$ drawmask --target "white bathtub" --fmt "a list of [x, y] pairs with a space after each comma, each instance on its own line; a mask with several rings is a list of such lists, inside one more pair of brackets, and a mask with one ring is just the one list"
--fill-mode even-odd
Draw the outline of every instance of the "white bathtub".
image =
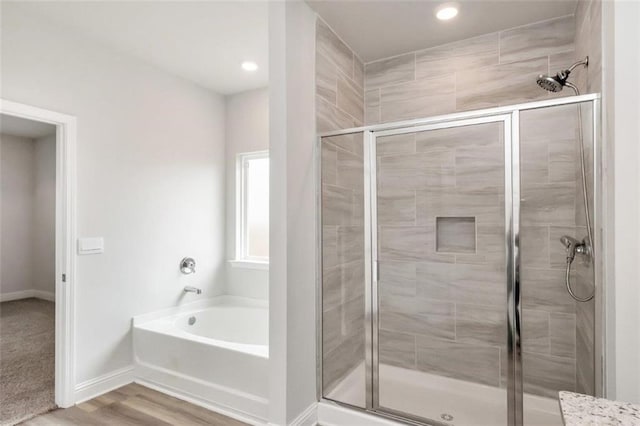
[[158, 388], [249, 421], [263, 422], [267, 418], [268, 396], [268, 306], [266, 302], [241, 297], [222, 296], [181, 307], [135, 317], [133, 321], [133, 342], [136, 366], [136, 375], [141, 382]]

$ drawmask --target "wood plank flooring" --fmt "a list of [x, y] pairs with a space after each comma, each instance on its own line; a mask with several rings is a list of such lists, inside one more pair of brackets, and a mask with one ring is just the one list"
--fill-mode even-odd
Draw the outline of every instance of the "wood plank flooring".
[[140, 385], [133, 383], [67, 409], [59, 409], [26, 421], [23, 425], [28, 426], [65, 426], [69, 425], [96, 426], [160, 426], [173, 425], [180, 426], [201, 425], [224, 426], [240, 426], [244, 423], [220, 414], [161, 393]]

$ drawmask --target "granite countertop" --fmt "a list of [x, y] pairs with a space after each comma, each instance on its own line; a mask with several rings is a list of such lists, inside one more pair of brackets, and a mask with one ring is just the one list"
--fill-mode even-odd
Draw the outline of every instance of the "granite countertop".
[[564, 423], [567, 426], [577, 426], [590, 425], [607, 426], [611, 425], [622, 426], [627, 426], [640, 425], [640, 405], [604, 399], [577, 393], [562, 391], [559, 395], [561, 410]]

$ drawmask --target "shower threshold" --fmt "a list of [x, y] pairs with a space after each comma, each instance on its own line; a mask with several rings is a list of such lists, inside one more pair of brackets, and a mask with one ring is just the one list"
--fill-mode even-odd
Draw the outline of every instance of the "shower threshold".
[[[494, 426], [506, 424], [507, 402], [506, 389], [489, 386], [384, 364], [379, 365], [379, 401], [382, 409], [387, 408], [400, 412], [457, 426]], [[562, 426], [562, 422], [558, 400], [524, 393], [524, 423], [528, 426]], [[329, 399], [361, 407], [365, 407], [365, 367], [363, 362], [347, 376], [326, 396]]]

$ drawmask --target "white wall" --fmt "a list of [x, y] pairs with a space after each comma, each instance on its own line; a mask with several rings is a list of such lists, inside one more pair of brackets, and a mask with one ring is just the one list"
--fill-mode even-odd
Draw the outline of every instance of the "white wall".
[[33, 225], [33, 289], [55, 295], [55, 218], [56, 196], [56, 138], [55, 134], [35, 140], [34, 146], [34, 202]]
[[[190, 284], [204, 288], [203, 298], [224, 292], [224, 99], [198, 86], [67, 32], [63, 29], [21, 14], [9, 3], [5, 3], [2, 16], [2, 98], [77, 116], [77, 227], [79, 236], [104, 236], [105, 254], [78, 257], [76, 289], [77, 384], [132, 364], [130, 324], [132, 316], [192, 300], [199, 296], [182, 294], [183, 285]], [[177, 265], [183, 256], [193, 256], [197, 262], [197, 274], [182, 277]]]
[[640, 106], [638, 102], [640, 95], [640, 56], [638, 49], [640, 42], [640, 2], [618, 0], [614, 2], [604, 2], [604, 70], [605, 74], [604, 105], [605, 136], [609, 147], [609, 160], [608, 167], [614, 179], [609, 184], [614, 210], [608, 217], [614, 219], [614, 240], [610, 247], [615, 249], [613, 272], [609, 274], [609, 285], [607, 289], [607, 395], [617, 399], [640, 403], [640, 200]]
[[[236, 243], [235, 239], [236, 213], [236, 158], [239, 153], [269, 150], [269, 92], [268, 88], [264, 88], [227, 96], [226, 101], [226, 245], [226, 254], [228, 260], [235, 258]], [[233, 267], [227, 262], [227, 293], [233, 295], [264, 299], [268, 299], [268, 284], [269, 274], [268, 270], [259, 270]]]
[[33, 252], [34, 243], [33, 222], [35, 204], [34, 183], [35, 179], [34, 166], [34, 157], [35, 145], [32, 139], [3, 134], [0, 134], [0, 164], [1, 175], [0, 179], [1, 191], [0, 197], [1, 217], [0, 238], [1, 242], [0, 279], [0, 294], [5, 295], [12, 293], [33, 290]]
[[[0, 200], [2, 207], [2, 222], [0, 230], [0, 238], [2, 242], [0, 269], [0, 291], [2, 299], [21, 297], [34, 297], [33, 291], [39, 291], [38, 296], [53, 300], [55, 293], [55, 147], [56, 142], [55, 135], [33, 139], [3, 134], [0, 135], [2, 166], [2, 189]], [[22, 295], [8, 295], [17, 292], [27, 292]]]
[[270, 88], [275, 95], [270, 98], [271, 175], [270, 274], [270, 422], [279, 425], [288, 424], [316, 400], [316, 347], [315, 296], [316, 224], [314, 148], [315, 136], [315, 15], [305, 2], [271, 2], [270, 7]]

